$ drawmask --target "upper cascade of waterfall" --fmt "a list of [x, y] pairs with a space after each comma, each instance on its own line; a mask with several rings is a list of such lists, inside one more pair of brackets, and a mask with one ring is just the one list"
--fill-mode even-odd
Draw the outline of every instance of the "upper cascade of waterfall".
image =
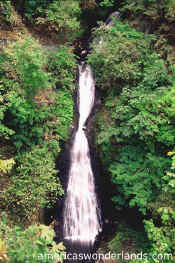
[[91, 67], [88, 65], [85, 66], [83, 62], [79, 67], [79, 89], [78, 96], [79, 120], [79, 129], [80, 129], [84, 128], [86, 121], [89, 116], [94, 104], [95, 92], [95, 82], [93, 76]]
[[110, 28], [113, 24], [115, 18], [120, 18], [121, 17], [121, 13], [117, 11], [116, 11], [112, 13], [111, 13], [109, 17], [106, 19], [105, 23], [107, 28]]

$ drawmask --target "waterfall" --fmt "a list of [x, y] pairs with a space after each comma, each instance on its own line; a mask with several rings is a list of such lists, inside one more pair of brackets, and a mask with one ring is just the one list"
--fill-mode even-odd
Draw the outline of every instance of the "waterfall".
[[[94, 105], [95, 91], [95, 82], [93, 76], [91, 67], [82, 63], [79, 67], [79, 78], [78, 101], [79, 121], [78, 126], [70, 153], [70, 167], [68, 177], [68, 183], [64, 205], [63, 214], [63, 238], [73, 244], [79, 244], [88, 247], [92, 247], [101, 229], [101, 218], [100, 209], [98, 206], [94, 182], [94, 177], [91, 164], [88, 141], [85, 134], [86, 122]], [[114, 19], [120, 17], [120, 12], [113, 12], [106, 21], [106, 28], [110, 28], [113, 24]], [[101, 38], [98, 42], [98, 46], [102, 45], [103, 39]]]
[[70, 153], [70, 167], [68, 177], [68, 183], [64, 205], [63, 214], [63, 233], [64, 239], [72, 243], [83, 245], [89, 247], [93, 245], [99, 232], [101, 231], [100, 213], [100, 209], [98, 206], [94, 182], [94, 177], [91, 164], [88, 141], [85, 133], [86, 121], [90, 114], [94, 104], [95, 92], [95, 84], [91, 68], [88, 64], [87, 67], [83, 64], [79, 66], [79, 78], [78, 101], [79, 119], [78, 126]]

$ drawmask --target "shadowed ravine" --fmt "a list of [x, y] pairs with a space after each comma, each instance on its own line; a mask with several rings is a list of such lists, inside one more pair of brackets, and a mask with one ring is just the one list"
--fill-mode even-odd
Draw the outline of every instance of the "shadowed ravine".
[[[73, 138], [73, 143], [70, 152], [70, 167], [68, 173], [68, 180], [65, 199], [63, 207], [63, 238], [64, 242], [72, 253], [76, 252], [80, 253], [85, 252], [90, 252], [94, 251], [95, 245], [99, 235], [102, 230], [101, 210], [98, 203], [95, 188], [94, 176], [91, 164], [90, 153], [88, 141], [85, 133], [87, 120], [91, 113], [94, 105], [95, 97], [95, 82], [91, 67], [82, 62], [79, 68], [79, 85], [77, 99], [77, 105], [79, 116], [77, 129]], [[119, 16], [119, 12], [113, 12], [108, 18], [106, 22], [106, 27], [109, 28], [113, 22], [113, 16]], [[103, 39], [99, 39], [98, 45], [101, 45]], [[86, 260], [81, 261], [86, 263]]]

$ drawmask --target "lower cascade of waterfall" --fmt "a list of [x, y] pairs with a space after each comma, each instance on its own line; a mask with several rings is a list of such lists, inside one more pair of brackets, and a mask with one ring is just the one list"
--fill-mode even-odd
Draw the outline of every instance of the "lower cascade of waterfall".
[[101, 212], [98, 205], [96, 193], [95, 191], [94, 176], [91, 165], [89, 146], [87, 138], [84, 130], [86, 129], [86, 122], [94, 105], [95, 91], [95, 82], [93, 76], [91, 67], [82, 63], [79, 67], [79, 79], [78, 102], [79, 117], [78, 128], [75, 135], [70, 153], [70, 167], [68, 177], [68, 182], [63, 212], [63, 239], [73, 244], [77, 244], [88, 247], [92, 247], [93, 246], [98, 235], [101, 231]]

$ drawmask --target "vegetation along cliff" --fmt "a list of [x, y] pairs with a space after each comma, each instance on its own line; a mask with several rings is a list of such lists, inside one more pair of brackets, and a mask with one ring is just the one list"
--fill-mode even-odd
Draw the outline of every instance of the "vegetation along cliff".
[[[55, 242], [54, 221], [46, 225], [45, 209], [54, 207], [55, 203], [65, 194], [60, 179], [56, 163], [70, 136], [76, 121], [74, 117], [75, 105], [74, 99], [77, 86], [77, 70], [79, 61], [84, 49], [88, 49], [86, 60], [92, 67], [96, 81], [96, 89], [100, 100], [92, 130], [96, 148], [101, 164], [101, 180], [108, 183], [99, 186], [104, 194], [104, 203], [110, 206], [107, 217], [110, 223], [104, 232], [102, 246], [102, 251], [118, 254], [122, 251], [125, 257], [118, 256], [113, 262], [150, 263], [154, 262], [173, 263], [175, 258], [175, 114], [175, 0], [169, 0], [19, 0], [0, 0], [0, 262], [20, 263], [55, 262], [47, 258], [38, 260], [38, 255], [53, 253], [59, 256], [65, 249], [64, 244]], [[105, 20], [113, 11], [118, 11], [110, 27], [106, 27]], [[130, 258], [131, 253], [146, 255], [141, 260], [137, 257]]]

